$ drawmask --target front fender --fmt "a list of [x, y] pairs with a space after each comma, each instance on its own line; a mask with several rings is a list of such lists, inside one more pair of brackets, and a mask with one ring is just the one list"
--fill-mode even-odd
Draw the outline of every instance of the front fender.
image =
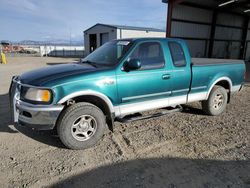
[[58, 104], [62, 104], [69, 100], [70, 99], [77, 97], [84, 96], [95, 96], [101, 98], [104, 102], [105, 100], [105, 102], [109, 108], [110, 112], [113, 113], [115, 112], [114, 107], [110, 99], [105, 95], [99, 92], [91, 90], [83, 90], [85, 91], [80, 91], [74, 92], [64, 97], [58, 101]]

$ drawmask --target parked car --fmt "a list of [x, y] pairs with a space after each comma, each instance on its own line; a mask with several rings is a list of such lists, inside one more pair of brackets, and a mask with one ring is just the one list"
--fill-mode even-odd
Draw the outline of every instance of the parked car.
[[64, 145], [72, 149], [84, 149], [92, 146], [101, 139], [107, 126], [112, 130], [116, 120], [125, 121], [130, 121], [159, 116], [169, 112], [165, 110], [159, 113], [144, 117], [128, 116], [140, 112], [167, 107], [174, 108], [170, 112], [175, 112], [182, 109], [179, 105], [201, 100], [203, 111], [209, 115], [219, 115], [225, 111], [226, 106], [230, 101], [231, 95], [241, 90], [244, 80], [245, 66], [244, 61], [238, 60], [202, 59], [191, 59], [187, 45], [183, 40], [160, 38], [139, 38], [137, 39], [127, 39], [111, 41], [96, 50], [77, 64], [68, 64], [49, 67], [29, 72], [13, 78], [10, 90], [14, 119], [18, 124], [40, 130], [57, 129], [60, 138]]

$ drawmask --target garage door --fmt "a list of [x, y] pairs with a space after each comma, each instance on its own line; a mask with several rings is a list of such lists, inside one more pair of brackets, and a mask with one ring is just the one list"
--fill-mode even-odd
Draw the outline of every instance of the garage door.
[[102, 45], [107, 42], [109, 41], [109, 33], [101, 33], [101, 37], [100, 35], [101, 41], [101, 45]]

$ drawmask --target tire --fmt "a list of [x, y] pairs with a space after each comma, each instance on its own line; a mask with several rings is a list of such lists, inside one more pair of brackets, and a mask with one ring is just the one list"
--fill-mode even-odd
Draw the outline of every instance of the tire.
[[98, 107], [93, 105], [89, 103], [77, 103], [70, 106], [63, 111], [59, 118], [57, 125], [57, 129], [59, 137], [62, 142], [67, 148], [76, 150], [85, 149], [94, 146], [102, 137], [104, 133], [106, 126], [105, 116], [102, 111]]
[[224, 88], [220, 86], [214, 86], [214, 87], [211, 91], [209, 95], [209, 96], [208, 100], [204, 101], [202, 101], [202, 108], [205, 113], [209, 115], [216, 116], [221, 114], [225, 111], [227, 104], [228, 98], [228, 94], [225, 88]]

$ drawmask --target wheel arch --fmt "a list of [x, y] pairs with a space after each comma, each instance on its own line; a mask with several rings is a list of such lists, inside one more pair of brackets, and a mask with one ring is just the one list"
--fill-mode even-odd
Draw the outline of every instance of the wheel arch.
[[110, 130], [113, 130], [114, 120], [114, 116], [115, 110], [114, 112], [114, 107], [110, 99], [105, 95], [99, 92], [94, 91], [90, 90], [87, 90], [83, 91], [75, 92], [62, 98], [63, 99], [59, 100], [58, 104], [65, 104], [67, 101], [72, 100], [76, 102], [87, 102], [92, 104], [100, 108], [103, 112], [106, 117], [106, 121], [108, 125]]
[[213, 83], [209, 88], [206, 99], [208, 99], [209, 95], [210, 95], [211, 91], [214, 87], [216, 85], [218, 85], [224, 87], [226, 90], [227, 88], [229, 92], [228, 93], [228, 104], [230, 101], [230, 96], [232, 89], [233, 85], [231, 79], [228, 77], [221, 77], [219, 78], [214, 81], [213, 82]]

